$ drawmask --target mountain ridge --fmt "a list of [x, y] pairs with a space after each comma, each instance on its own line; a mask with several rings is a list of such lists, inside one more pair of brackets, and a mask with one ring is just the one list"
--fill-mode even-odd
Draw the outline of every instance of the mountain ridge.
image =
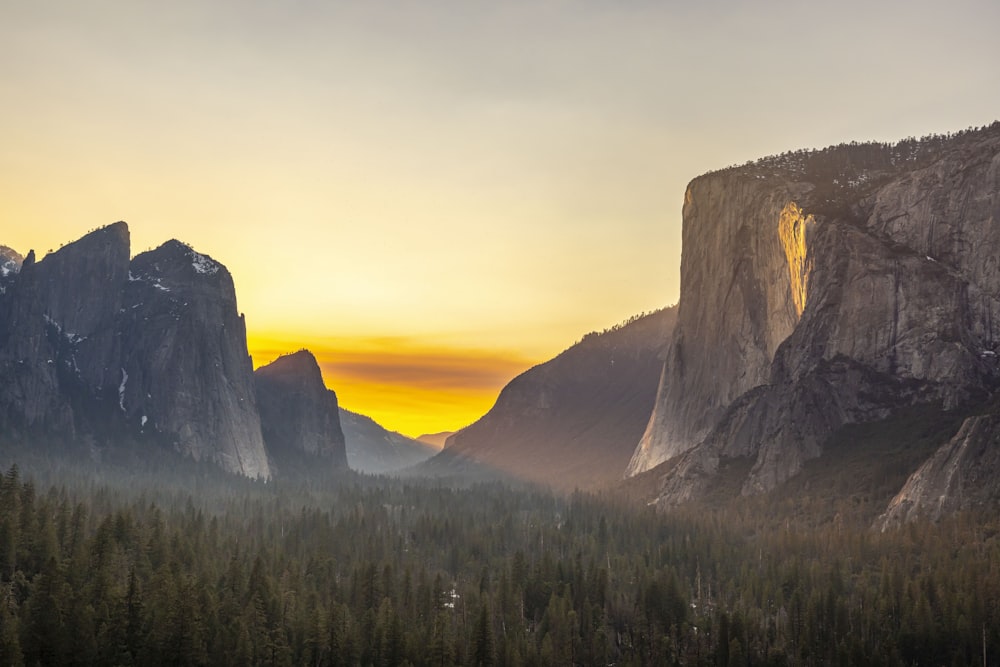
[[415, 439], [439, 450], [444, 448], [448, 438], [452, 436], [456, 431], [442, 431], [435, 433], [428, 433], [420, 435]]
[[340, 413], [346, 441], [348, 463], [353, 470], [369, 474], [380, 474], [393, 473], [418, 464], [426, 460], [438, 452], [438, 448], [387, 429], [370, 417], [341, 408]]
[[647, 420], [660, 376], [662, 343], [673, 325], [676, 309], [671, 307], [634, 319], [600, 333], [594, 332], [549, 361], [527, 370], [502, 389], [493, 407], [477, 421], [449, 437], [442, 452], [420, 467], [429, 471], [437, 462], [449, 470], [460, 469], [459, 460], [468, 460], [529, 481], [565, 488], [593, 488], [615, 482], [621, 475]]

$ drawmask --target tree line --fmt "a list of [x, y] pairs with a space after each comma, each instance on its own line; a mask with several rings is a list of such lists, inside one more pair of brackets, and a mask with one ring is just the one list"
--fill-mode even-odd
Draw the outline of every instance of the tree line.
[[660, 513], [611, 495], [557, 494], [496, 483], [461, 487], [345, 474], [336, 478], [258, 483], [206, 471], [201, 489], [129, 475], [52, 475], [46, 489], [14, 465], [0, 479], [0, 665], [625, 665], [974, 664], [1000, 656], [1000, 526], [995, 517], [966, 515], [937, 524], [916, 524], [883, 535], [838, 521], [806, 530], [725, 510]]

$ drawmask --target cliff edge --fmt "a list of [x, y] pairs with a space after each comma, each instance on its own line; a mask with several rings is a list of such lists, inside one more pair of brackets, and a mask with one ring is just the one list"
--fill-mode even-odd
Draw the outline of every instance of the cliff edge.
[[996, 347], [1000, 338], [1000, 261], [1000, 122], [952, 136], [885, 144], [842, 145], [821, 151], [791, 153], [699, 177], [689, 185], [685, 198], [679, 311], [652, 416], [628, 467], [628, 476], [663, 466], [657, 502], [672, 505], [700, 497], [713, 482], [722, 460], [749, 459], [753, 464], [742, 483], [743, 495], [770, 491], [797, 473], [805, 461], [819, 456], [832, 433], [846, 425], [884, 419], [900, 409], [916, 405], [946, 411], [967, 410], [989, 398], [1000, 384]]

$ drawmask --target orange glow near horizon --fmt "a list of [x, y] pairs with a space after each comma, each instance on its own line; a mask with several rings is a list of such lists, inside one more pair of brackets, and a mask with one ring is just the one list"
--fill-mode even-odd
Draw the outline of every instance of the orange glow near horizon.
[[[304, 347], [313, 350], [343, 405], [408, 434], [457, 429], [485, 413], [507, 381], [533, 364], [552, 358], [584, 334], [679, 300], [683, 192], [697, 174], [782, 151], [854, 140], [892, 140], [990, 123], [997, 117], [1000, 3], [911, 3], [903, 13], [889, 3], [845, 0], [835, 13], [810, 3], [734, 3], [722, 15], [712, 3], [506, 2], [272, 2], [244, 1], [104, 2], [8, 2], [0, 4], [0, 129], [0, 244], [39, 256], [117, 219], [129, 223], [133, 256], [175, 237], [226, 266], [231, 272], [256, 364]], [[788, 60], [786, 40], [759, 36], [795, 34], [811, 25], [810, 46]], [[880, 44], [878, 51], [842, 48], [847, 44]], [[775, 104], [790, 97], [823, 104]]]
[[317, 339], [306, 342], [250, 337], [248, 343], [255, 368], [268, 364], [279, 356], [305, 347], [315, 355], [323, 373], [326, 385], [336, 392], [341, 407], [370, 417], [385, 427], [413, 438], [425, 434], [457, 430], [473, 422], [489, 410], [503, 386], [514, 377], [532, 366], [533, 362], [517, 355], [490, 351], [430, 345], [402, 337], [342, 339]]

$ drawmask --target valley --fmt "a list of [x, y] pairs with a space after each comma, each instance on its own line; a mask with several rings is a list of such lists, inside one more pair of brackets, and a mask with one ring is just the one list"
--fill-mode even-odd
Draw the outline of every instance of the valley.
[[0, 246], [0, 560], [0, 662], [7, 664], [543, 665], [564, 664], [988, 664], [1000, 652], [997, 403], [999, 322], [1000, 123], [890, 144], [847, 144], [771, 157], [696, 177], [685, 194], [681, 301], [591, 334], [507, 383], [486, 415], [464, 428], [410, 439], [339, 405], [334, 378], [303, 348], [253, 369], [233, 278], [224, 264], [175, 239], [133, 257], [126, 222], [99, 228], [41, 258]]

